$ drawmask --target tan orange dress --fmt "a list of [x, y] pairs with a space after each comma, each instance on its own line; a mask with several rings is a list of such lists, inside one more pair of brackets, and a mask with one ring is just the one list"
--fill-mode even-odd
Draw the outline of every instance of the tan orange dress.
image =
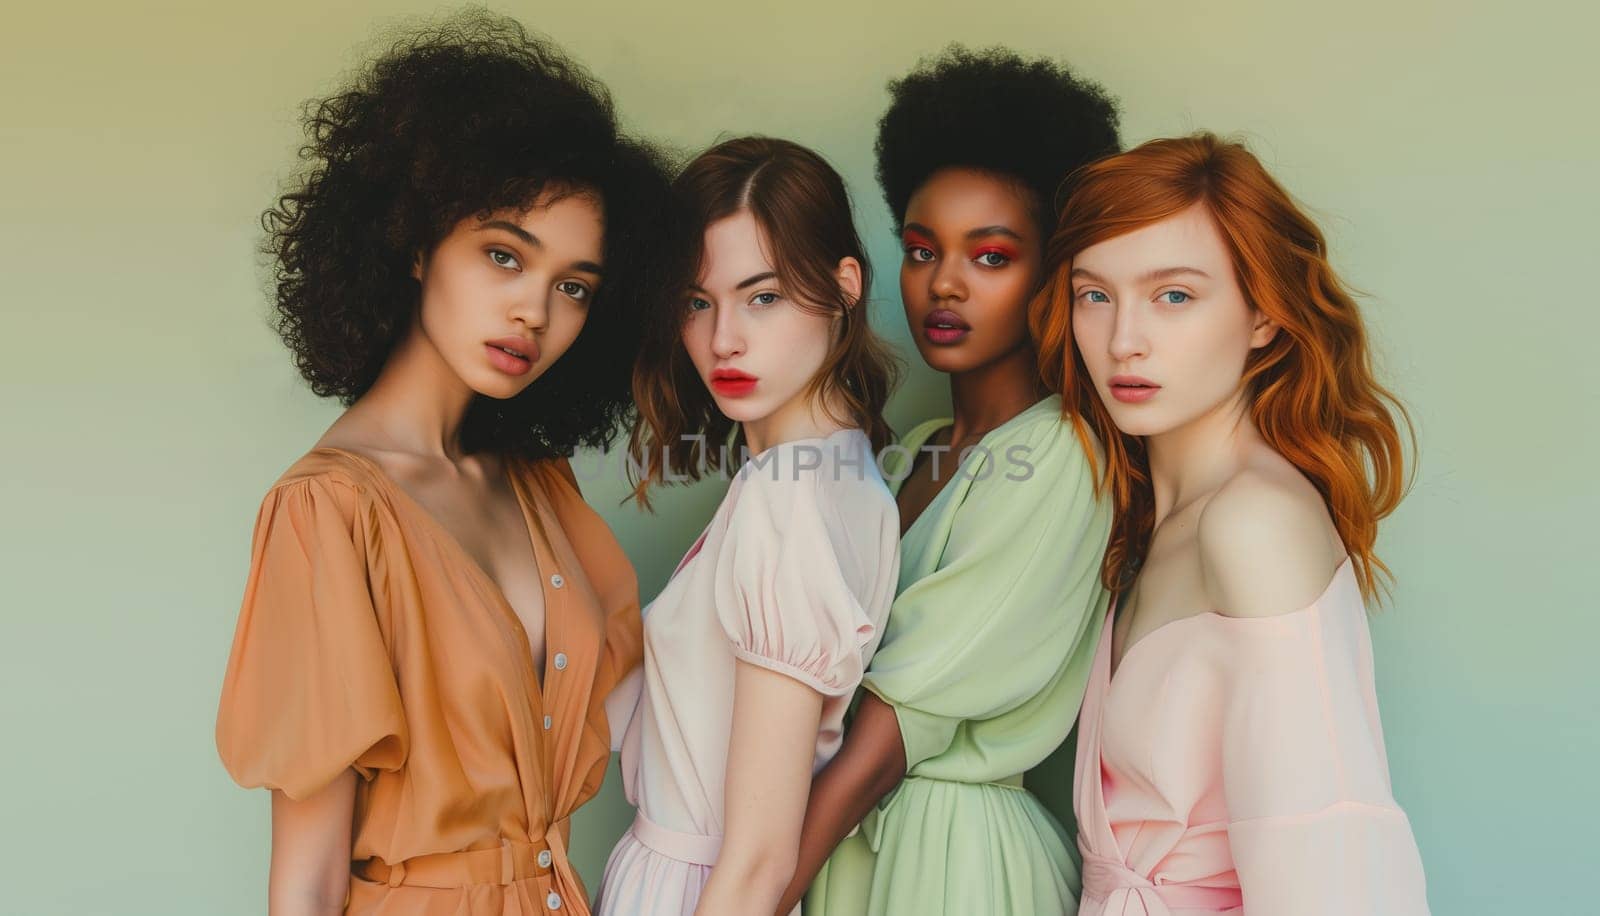
[[257, 517], [249, 576], [222, 691], [216, 738], [224, 766], [241, 786], [278, 788], [294, 799], [313, 795], [350, 766], [360, 773], [354, 809], [350, 914], [487, 916], [589, 912], [586, 890], [566, 856], [570, 817], [601, 785], [610, 750], [604, 696], [642, 657], [636, 575], [603, 520], [582, 500], [566, 461], [508, 461], [508, 471], [523, 510], [544, 587], [546, 664], [542, 691], [523, 626], [495, 583], [443, 527], [369, 459], [349, 451], [317, 447], [292, 465], [267, 493]]

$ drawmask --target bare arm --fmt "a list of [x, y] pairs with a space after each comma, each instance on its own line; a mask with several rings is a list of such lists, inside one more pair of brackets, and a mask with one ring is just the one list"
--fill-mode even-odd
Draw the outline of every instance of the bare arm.
[[696, 910], [697, 916], [730, 916], [773, 911], [794, 870], [797, 846], [811, 783], [811, 771], [822, 708], [822, 695], [794, 678], [742, 661], [737, 662], [732, 729], [726, 771], [725, 798], [725, 833], [721, 851]]
[[840, 751], [814, 781], [806, 809], [794, 875], [775, 912], [785, 916], [792, 911], [837, 845], [883, 797], [898, 785], [906, 773], [906, 757], [899, 725], [893, 708], [871, 692], [865, 692]]
[[357, 773], [348, 768], [329, 785], [303, 800], [294, 800], [279, 790], [272, 790], [272, 843], [268, 898], [268, 916], [338, 916], [343, 913], [349, 889], [352, 822]]
[[625, 737], [633, 716], [641, 699], [644, 684], [643, 675], [643, 665], [636, 667], [614, 687], [603, 702], [607, 717], [610, 740], [610, 749], [614, 752], [620, 752]]

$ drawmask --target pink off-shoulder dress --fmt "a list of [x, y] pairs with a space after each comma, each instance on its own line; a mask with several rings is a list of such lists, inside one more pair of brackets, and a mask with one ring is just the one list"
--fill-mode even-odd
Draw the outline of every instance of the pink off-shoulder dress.
[[824, 696], [812, 766], [819, 770], [841, 746], [845, 710], [881, 637], [898, 579], [899, 518], [896, 504], [880, 474], [866, 433], [848, 428], [825, 438], [797, 440], [767, 449], [736, 473], [713, 519], [658, 597], [644, 611], [644, 659], [642, 689], [621, 741], [621, 766], [627, 798], [638, 808], [637, 818], [608, 859], [596, 909], [601, 916], [687, 916], [693, 912], [720, 851], [724, 829], [724, 786], [733, 709], [736, 661], [744, 661], [790, 677]]
[[1233, 618], [1210, 612], [1166, 624], [1133, 644], [1111, 677], [1111, 623], [1105, 624], [1081, 714], [1074, 796], [1085, 887], [1079, 916], [1182, 916], [1186, 914], [1245, 913], [1266, 916], [1394, 916], [1427, 913], [1423, 869], [1408, 819], [1392, 796], [1374, 685], [1372, 655], [1365, 609], [1350, 561], [1346, 559], [1321, 597], [1303, 610], [1262, 618]]

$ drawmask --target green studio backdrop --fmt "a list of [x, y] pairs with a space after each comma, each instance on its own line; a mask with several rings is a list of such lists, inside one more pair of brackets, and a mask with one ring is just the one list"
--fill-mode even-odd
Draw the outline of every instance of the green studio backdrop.
[[[562, 42], [610, 86], [629, 125], [687, 152], [735, 132], [781, 134], [819, 149], [847, 176], [878, 273], [872, 314], [913, 368], [890, 413], [898, 429], [946, 408], [946, 389], [916, 358], [900, 316], [895, 281], [898, 250], [872, 176], [871, 143], [887, 80], [952, 39], [1061, 56], [1121, 97], [1127, 142], [1207, 128], [1244, 137], [1328, 231], [1337, 268], [1362, 292], [1386, 380], [1408, 401], [1419, 427], [1422, 461], [1414, 492], [1383, 530], [1380, 551], [1399, 576], [1390, 607], [1373, 618], [1380, 695], [1396, 793], [1416, 826], [1436, 914], [1581, 912], [1589, 901], [1597, 739], [1594, 451], [1598, 312], [1580, 264], [1593, 261], [1596, 151], [1591, 44], [1600, 16], [1579, 3], [1043, 1], [757, 4], [519, 2], [498, 7]], [[0, 747], [0, 912], [24, 914], [263, 913], [269, 837], [267, 794], [236, 789], [217, 762], [211, 729], [246, 568], [250, 525], [264, 489], [337, 415], [302, 385], [269, 327], [257, 218], [295, 162], [300, 101], [332, 90], [376, 33], [435, 6], [283, 0], [273, 3], [19, 4], [0, 33], [0, 373], [5, 454], [0, 483]], [[654, 518], [619, 504], [624, 488], [614, 473], [584, 485], [636, 563], [648, 601], [719, 498], [716, 484], [670, 494]], [[602, 796], [574, 819], [575, 857], [591, 886], [629, 815], [613, 771]]]

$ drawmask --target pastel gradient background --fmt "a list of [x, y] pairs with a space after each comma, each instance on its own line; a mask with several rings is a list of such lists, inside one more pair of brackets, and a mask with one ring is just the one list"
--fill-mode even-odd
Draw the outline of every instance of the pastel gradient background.
[[[1579, 913], [1592, 905], [1600, 692], [1595, 674], [1600, 611], [1595, 585], [1597, 316], [1591, 279], [1597, 198], [1592, 7], [1573, 3], [1301, 2], [814, 2], [780, 5], [708, 2], [518, 3], [498, 7], [556, 38], [610, 85], [630, 126], [690, 152], [723, 135], [762, 131], [814, 145], [847, 175], [878, 272], [873, 316], [914, 368], [890, 415], [899, 429], [945, 408], [945, 387], [917, 361], [897, 306], [895, 242], [871, 172], [871, 141], [888, 79], [953, 39], [1063, 57], [1121, 97], [1128, 142], [1205, 128], [1243, 136], [1329, 232], [1336, 266], [1361, 291], [1386, 378], [1415, 411], [1423, 456], [1414, 492], [1384, 530], [1380, 550], [1399, 576], [1391, 606], [1373, 618], [1380, 692], [1396, 793], [1416, 825], [1436, 914]], [[6, 450], [0, 482], [0, 912], [21, 914], [264, 913], [269, 799], [230, 783], [212, 745], [216, 700], [243, 583], [251, 521], [264, 488], [335, 418], [337, 406], [311, 397], [269, 327], [257, 218], [294, 165], [300, 101], [331, 91], [379, 31], [436, 6], [282, 0], [273, 3], [27, 4], [10, 10], [0, 34], [0, 377]], [[586, 484], [654, 593], [719, 496], [715, 485], [672, 494], [653, 518], [618, 505], [623, 488], [613, 474]], [[591, 884], [628, 815], [614, 782], [575, 824], [575, 853]]]

